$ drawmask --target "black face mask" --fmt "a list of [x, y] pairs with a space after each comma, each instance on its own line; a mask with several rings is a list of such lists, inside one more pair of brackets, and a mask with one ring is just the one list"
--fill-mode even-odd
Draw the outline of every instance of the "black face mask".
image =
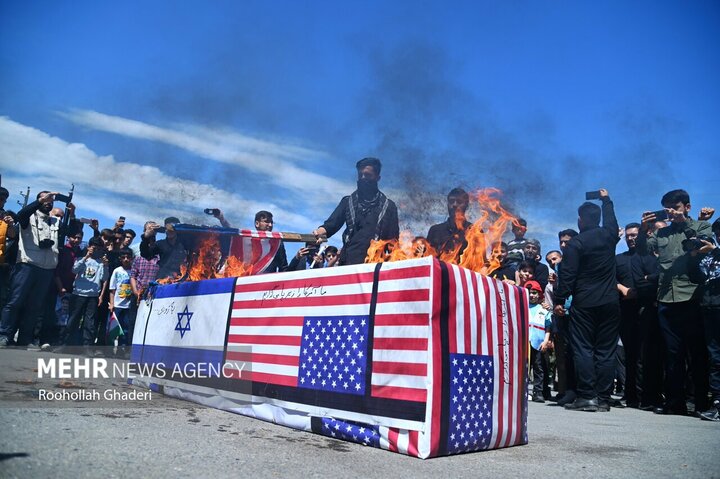
[[357, 187], [359, 194], [366, 197], [373, 196], [377, 193], [378, 189], [378, 182], [366, 178], [362, 178], [357, 181]]

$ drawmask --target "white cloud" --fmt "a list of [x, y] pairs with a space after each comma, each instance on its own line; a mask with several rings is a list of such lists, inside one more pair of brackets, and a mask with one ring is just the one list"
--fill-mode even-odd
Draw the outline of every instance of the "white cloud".
[[326, 153], [289, 144], [268, 142], [243, 135], [224, 129], [211, 129], [203, 127], [184, 125], [177, 126], [173, 129], [159, 127], [138, 121], [86, 110], [73, 110], [59, 115], [77, 124], [91, 129], [113, 133], [123, 136], [165, 143], [183, 149], [200, 157], [241, 167], [284, 189], [289, 189], [301, 194], [312, 191], [319, 197], [334, 201], [354, 190], [355, 184], [339, 181], [296, 166], [293, 161], [312, 159], [329, 160]]
[[15, 187], [29, 181], [34, 188], [61, 185], [61, 193], [73, 182], [76, 186], [78, 207], [110, 217], [124, 214], [130, 218], [130, 212], [137, 216], [136, 222], [142, 223], [146, 219], [159, 219], [170, 214], [185, 213], [189, 218], [206, 206], [219, 206], [226, 212], [229, 219], [246, 222], [247, 218], [233, 218], [233, 211], [256, 211], [262, 209], [272, 210], [290, 230], [309, 231], [316, 226], [316, 221], [264, 201], [260, 203], [208, 185], [167, 175], [158, 168], [118, 161], [111, 155], [99, 156], [83, 144], [70, 143], [36, 129], [13, 121], [6, 117], [0, 117], [0, 160], [4, 183], [9, 176]]

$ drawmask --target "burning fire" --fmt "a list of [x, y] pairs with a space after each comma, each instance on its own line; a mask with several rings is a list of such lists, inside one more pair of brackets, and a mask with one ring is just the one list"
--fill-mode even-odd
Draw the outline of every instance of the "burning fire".
[[382, 240], [372, 241], [368, 251], [365, 263], [373, 263], [393, 261], [398, 261], [429, 256], [437, 256], [437, 253], [424, 237], [417, 238], [409, 231], [407, 230], [400, 233], [400, 240]]
[[[498, 197], [503, 193], [497, 188], [486, 188], [471, 194], [472, 200], [476, 201], [480, 209], [480, 218], [466, 229], [466, 218], [464, 212], [456, 211], [454, 221], [458, 230], [464, 232], [466, 245], [460, 240], [452, 250], [440, 252], [439, 259], [486, 275], [501, 266], [498, 257], [503, 235], [510, 223], [518, 224], [516, 218], [503, 207]], [[371, 263], [395, 261], [432, 255], [438, 256], [424, 238], [413, 239], [412, 232], [404, 231], [400, 236], [400, 240], [380, 240], [371, 242], [365, 262]]]
[[179, 276], [170, 277], [158, 280], [158, 284], [167, 284], [182, 281], [197, 281], [209, 279], [245, 276], [252, 274], [252, 266], [244, 264], [241, 260], [233, 256], [229, 256], [223, 263], [222, 249], [217, 235], [209, 235], [201, 240], [197, 251], [193, 252], [188, 263], [181, 266], [181, 271]]
[[[443, 261], [459, 265], [468, 269], [487, 275], [500, 266], [498, 258], [500, 250], [500, 243], [508, 225], [512, 223], [518, 225], [517, 218], [503, 207], [499, 198], [501, 191], [495, 188], [486, 188], [471, 194], [471, 200], [476, 201], [480, 211], [480, 217], [476, 222], [468, 226], [464, 212], [456, 211], [454, 221], [459, 233], [455, 246], [451, 250], [438, 253], [424, 237], [417, 237], [410, 231], [402, 231], [398, 240], [379, 240], [371, 242], [365, 261], [367, 263], [390, 262], [429, 256], [434, 256]], [[182, 281], [198, 281], [208, 279], [247, 276], [253, 274], [253, 266], [244, 263], [233, 255], [224, 259], [218, 235], [209, 235], [200, 240], [196, 253], [192, 254], [188, 265], [182, 265], [180, 275], [157, 280], [159, 284], [166, 284]], [[464, 234], [465, 242], [460, 238]]]

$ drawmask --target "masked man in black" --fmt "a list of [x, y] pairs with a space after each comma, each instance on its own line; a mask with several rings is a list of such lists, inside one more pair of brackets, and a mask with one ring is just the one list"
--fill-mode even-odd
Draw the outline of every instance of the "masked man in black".
[[339, 261], [340, 265], [359, 264], [364, 262], [367, 255], [367, 251], [372, 240], [384, 240], [397, 239], [399, 235], [399, 229], [397, 208], [394, 202], [387, 198], [377, 187], [380, 179], [381, 161], [375, 158], [365, 158], [357, 162], [356, 167], [358, 176], [357, 183], [357, 190], [350, 195], [343, 197], [339, 204], [324, 224], [312, 232], [317, 236], [332, 236], [345, 224], [346, 228], [343, 234], [343, 246]]

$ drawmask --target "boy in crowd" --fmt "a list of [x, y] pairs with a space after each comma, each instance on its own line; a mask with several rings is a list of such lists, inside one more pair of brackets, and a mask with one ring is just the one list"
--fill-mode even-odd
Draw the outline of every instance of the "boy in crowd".
[[535, 268], [535, 264], [532, 262], [526, 260], [519, 263], [517, 276], [518, 280], [518, 286], [525, 287], [528, 282], [534, 279]]
[[115, 315], [122, 328], [123, 334], [119, 336], [118, 341], [119, 350], [118, 355], [122, 356], [126, 355], [126, 346], [132, 345], [132, 332], [134, 324], [134, 317], [131, 313], [132, 309], [132, 304], [134, 300], [130, 277], [130, 273], [133, 262], [133, 252], [128, 248], [123, 248], [119, 250], [119, 259], [121, 264], [111, 273], [109, 284], [110, 294], [109, 307], [109, 311]]
[[496, 260], [499, 262], [499, 267], [489, 273], [489, 276], [496, 279], [514, 284], [516, 277], [516, 264], [512, 263], [508, 261], [508, 245], [504, 242], [492, 244], [492, 250]]
[[[122, 243], [122, 247], [125, 248], [132, 248], [131, 246], [136, 237], [136, 232], [132, 229], [125, 229], [124, 232], [124, 239]], [[137, 246], [139, 253], [139, 243]], [[135, 253], [133, 250], [133, 254], [135, 255]]]
[[508, 262], [514, 265], [518, 265], [524, 258], [523, 250], [527, 241], [525, 237], [527, 230], [527, 224], [526, 220], [522, 218], [518, 218], [516, 224], [514, 221], [511, 228], [515, 238], [507, 243], [508, 255]]
[[[159, 257], [155, 256], [150, 259], [145, 258], [139, 254], [135, 254], [130, 274], [132, 291], [135, 295], [137, 300], [134, 304], [136, 304], [140, 299], [141, 295], [144, 290], [151, 282], [156, 280], [159, 269], [158, 261]], [[144, 226], [144, 229], [153, 222], [147, 221]]]
[[58, 295], [62, 296], [72, 293], [75, 276], [73, 272], [73, 267], [76, 260], [82, 256], [81, 245], [83, 237], [82, 229], [71, 233], [67, 238], [66, 244], [60, 249], [58, 257], [58, 264], [55, 271], [55, 285], [57, 289]]
[[339, 257], [338, 250], [335, 246], [328, 246], [325, 250], [325, 258], [327, 262], [326, 267], [331, 267], [338, 266], [338, 261]]
[[529, 290], [530, 308], [529, 323], [530, 359], [532, 374], [532, 384], [533, 388], [532, 395], [532, 402], [544, 403], [543, 392], [543, 388], [544, 376], [548, 368], [544, 353], [549, 348], [550, 342], [550, 334], [551, 318], [550, 311], [546, 309], [542, 306], [543, 296], [542, 286], [536, 281], [530, 280], [524, 286]]
[[319, 252], [319, 247], [314, 243], [306, 243], [304, 247], [300, 248], [289, 264], [286, 269], [288, 271], [301, 271], [307, 269], [315, 269], [324, 267], [325, 262], [323, 254]]
[[545, 298], [545, 302], [548, 304], [553, 305], [553, 297], [554, 285], [556, 284], [557, 278], [556, 265], [562, 261], [562, 253], [557, 250], [552, 250], [545, 255], [546, 261], [550, 268], [548, 279], [548, 283], [544, 290]]
[[63, 343], [67, 344], [76, 342], [77, 336], [81, 333], [81, 343], [88, 350], [94, 342], [98, 310], [99, 305], [107, 284], [108, 270], [104, 256], [103, 242], [99, 237], [92, 237], [89, 242], [85, 255], [76, 261], [72, 270], [76, 275], [73, 291], [70, 302], [70, 313]]

